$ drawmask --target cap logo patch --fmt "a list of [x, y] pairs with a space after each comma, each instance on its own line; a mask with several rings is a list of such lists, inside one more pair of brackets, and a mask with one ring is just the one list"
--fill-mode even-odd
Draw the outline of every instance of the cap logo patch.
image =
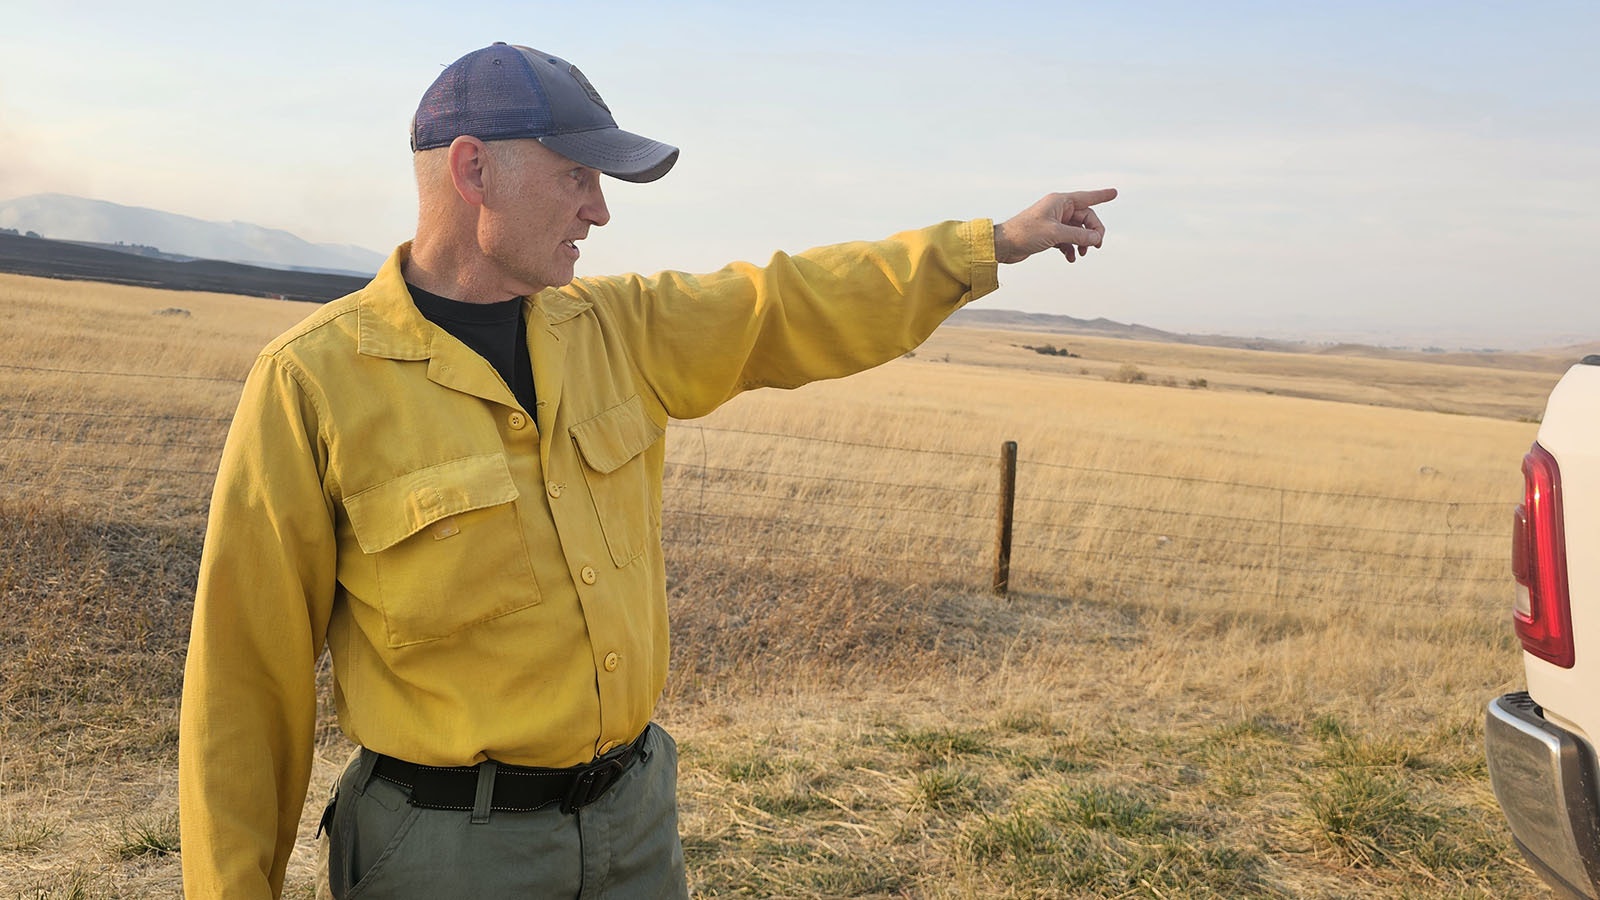
[[568, 72], [581, 87], [589, 98], [608, 113], [611, 112], [597, 91], [576, 65], [569, 64]]

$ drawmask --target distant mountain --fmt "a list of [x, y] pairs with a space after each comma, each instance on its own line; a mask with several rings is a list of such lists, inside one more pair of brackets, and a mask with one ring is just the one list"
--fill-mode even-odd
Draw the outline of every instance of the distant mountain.
[[1309, 348], [1307, 342], [1211, 334], [1200, 335], [1170, 332], [1144, 325], [1123, 323], [1104, 318], [1082, 319], [1064, 315], [1026, 312], [998, 309], [977, 309], [969, 307], [957, 311], [949, 320], [952, 324], [1003, 329], [1086, 335], [1132, 340], [1192, 344], [1243, 349], [1300, 352]]
[[1213, 334], [1174, 333], [1142, 325], [1122, 323], [1103, 318], [1086, 320], [1064, 315], [970, 308], [959, 309], [949, 320], [953, 325], [1011, 331], [1027, 331], [1263, 351], [1413, 360], [1455, 365], [1560, 372], [1587, 354], [1600, 352], [1600, 343], [1531, 349], [1526, 351], [1415, 349], [1348, 342], [1293, 340]]
[[38, 194], [0, 202], [0, 227], [58, 240], [114, 245], [119, 243], [157, 249], [164, 255], [225, 261], [277, 268], [370, 275], [377, 271], [386, 255], [354, 245], [314, 244], [291, 233], [242, 222], [213, 222], [161, 211], [60, 194]]
[[369, 281], [366, 276], [320, 273], [209, 260], [176, 260], [159, 255], [131, 251], [126, 247], [108, 247], [82, 242], [69, 242], [0, 232], [0, 271], [34, 276], [135, 285], [168, 290], [189, 290], [323, 302], [357, 290]]

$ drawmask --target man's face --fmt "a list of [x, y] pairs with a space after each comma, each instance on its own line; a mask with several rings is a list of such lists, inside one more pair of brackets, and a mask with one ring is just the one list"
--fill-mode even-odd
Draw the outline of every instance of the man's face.
[[479, 220], [478, 240], [482, 251], [496, 264], [516, 292], [529, 295], [547, 287], [564, 285], [572, 280], [579, 251], [576, 243], [586, 237], [591, 226], [603, 226], [610, 218], [599, 183], [600, 173], [572, 161], [531, 139], [487, 142], [484, 201]]

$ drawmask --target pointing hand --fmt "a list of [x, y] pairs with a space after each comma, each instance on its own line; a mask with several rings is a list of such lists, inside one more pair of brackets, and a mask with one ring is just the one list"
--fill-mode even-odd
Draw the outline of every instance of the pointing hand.
[[1050, 247], [1058, 248], [1071, 263], [1080, 255], [1086, 255], [1091, 247], [1101, 247], [1106, 229], [1093, 208], [1118, 196], [1115, 188], [1099, 190], [1049, 194], [1022, 212], [995, 226], [994, 235], [996, 258], [999, 263], [1016, 263]]

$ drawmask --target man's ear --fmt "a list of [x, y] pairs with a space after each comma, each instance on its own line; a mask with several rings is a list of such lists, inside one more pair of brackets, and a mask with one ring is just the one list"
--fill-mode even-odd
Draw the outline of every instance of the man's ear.
[[463, 135], [454, 139], [448, 149], [447, 164], [455, 190], [466, 203], [476, 207], [484, 204], [488, 150], [483, 142], [474, 137]]

